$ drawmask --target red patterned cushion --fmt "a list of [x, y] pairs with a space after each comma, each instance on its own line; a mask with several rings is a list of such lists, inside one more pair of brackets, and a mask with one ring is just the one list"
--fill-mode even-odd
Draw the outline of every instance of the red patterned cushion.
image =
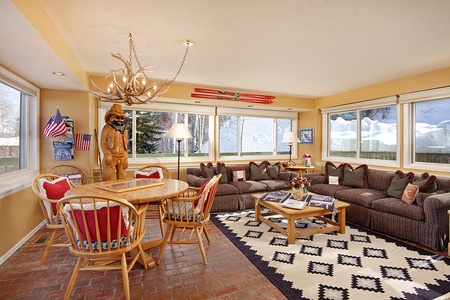
[[[207, 179], [199, 190], [198, 189], [197, 195], [198, 195], [202, 194], [207, 185], [210, 181], [210, 179], [208, 179], [208, 181]], [[198, 202], [200, 198], [198, 198], [198, 199], [194, 201], [194, 206], [196, 207], [198, 204]]]
[[155, 178], [157, 179], [162, 178], [162, 173], [160, 169], [158, 168], [152, 168], [149, 172], [139, 171], [135, 171], [134, 176], [136, 178]]
[[236, 167], [232, 167], [233, 179], [234, 182], [239, 181], [246, 181], [246, 170], [245, 166], [234, 166]]
[[401, 198], [402, 200], [408, 204], [412, 204], [414, 201], [416, 196], [419, 191], [419, 186], [408, 183], [405, 189]]
[[[109, 208], [110, 212], [110, 219], [111, 239], [117, 239], [119, 217], [121, 218], [120, 223], [120, 237], [127, 236], [127, 229], [121, 214], [120, 206], [114, 206]], [[104, 207], [97, 210], [97, 216], [99, 225], [99, 229], [101, 241], [105, 241], [108, 240], [108, 218], [107, 214], [108, 208]], [[97, 241], [97, 236], [95, 224], [95, 210], [85, 210], [87, 225], [90, 235], [91, 241]], [[82, 210], [77, 209], [73, 211], [82, 236], [82, 240], [87, 240], [87, 232], [83, 221], [82, 214]]]

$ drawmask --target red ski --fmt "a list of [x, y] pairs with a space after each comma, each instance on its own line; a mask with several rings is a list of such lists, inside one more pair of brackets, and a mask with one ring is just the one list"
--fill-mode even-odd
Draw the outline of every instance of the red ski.
[[258, 99], [239, 96], [221, 95], [204, 94], [196, 93], [191, 93], [191, 97], [196, 98], [210, 99], [219, 100], [227, 100], [244, 102], [248, 102], [260, 104], [271, 104], [273, 100]]
[[237, 97], [254, 98], [256, 99], [271, 100], [275, 98], [274, 96], [257, 94], [249, 93], [243, 93], [228, 91], [219, 90], [213, 89], [199, 88], [195, 88], [194, 91], [199, 93], [203, 93], [217, 95], [224, 95]]

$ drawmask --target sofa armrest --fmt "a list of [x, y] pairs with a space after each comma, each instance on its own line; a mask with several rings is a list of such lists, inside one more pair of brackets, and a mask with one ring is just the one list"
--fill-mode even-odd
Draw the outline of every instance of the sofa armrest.
[[208, 179], [200, 176], [198, 176], [191, 174], [187, 174], [186, 176], [186, 180], [189, 186], [192, 187], [202, 187], [203, 185]]
[[424, 200], [423, 207], [425, 215], [425, 221], [429, 223], [435, 224], [439, 229], [444, 231], [443, 234], [447, 236], [447, 240], [448, 238], [449, 218], [448, 212], [450, 209], [450, 193], [443, 193], [439, 194], [436, 194], [429, 196]]

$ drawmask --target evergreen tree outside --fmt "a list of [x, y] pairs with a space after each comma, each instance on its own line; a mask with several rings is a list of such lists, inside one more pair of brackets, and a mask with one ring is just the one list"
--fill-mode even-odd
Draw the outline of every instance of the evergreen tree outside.
[[129, 134], [128, 151], [131, 154], [132, 140], [134, 135], [136, 138], [136, 154], [151, 154], [160, 153], [159, 145], [164, 133], [164, 127], [156, 123], [161, 120], [161, 114], [165, 114], [164, 113], [148, 111], [136, 111], [136, 132], [133, 136], [132, 128], [132, 122], [131, 111], [129, 111], [127, 119], [127, 129]]

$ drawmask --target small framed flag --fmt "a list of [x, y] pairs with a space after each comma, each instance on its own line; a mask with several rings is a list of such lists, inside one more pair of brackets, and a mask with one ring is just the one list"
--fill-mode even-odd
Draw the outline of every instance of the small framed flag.
[[76, 139], [75, 150], [79, 150], [88, 151], [90, 150], [90, 146], [91, 136], [90, 134], [76, 134]]

